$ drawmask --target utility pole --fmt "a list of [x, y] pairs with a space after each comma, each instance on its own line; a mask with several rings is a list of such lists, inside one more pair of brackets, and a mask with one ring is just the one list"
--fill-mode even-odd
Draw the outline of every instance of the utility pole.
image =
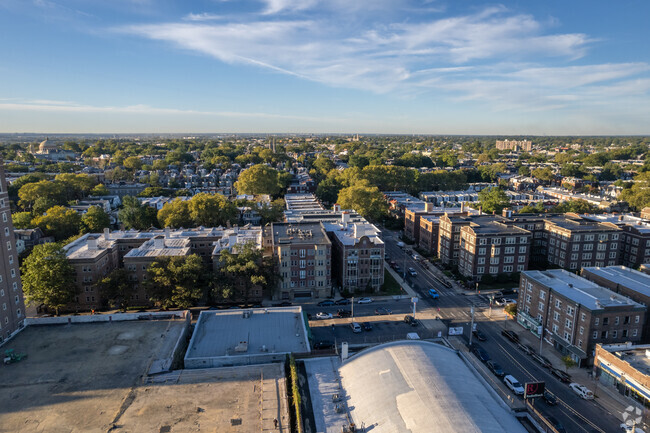
[[540, 343], [539, 352], [540, 356], [542, 355], [543, 343], [543, 327], [544, 326], [540, 325], [538, 327], [538, 333], [540, 337]]
[[351, 317], [353, 320], [354, 316], [354, 295], [351, 299]]
[[471, 317], [471, 322], [469, 340], [469, 345], [470, 347], [472, 346], [472, 342], [474, 323], [474, 313], [475, 311], [473, 305], [470, 309]]

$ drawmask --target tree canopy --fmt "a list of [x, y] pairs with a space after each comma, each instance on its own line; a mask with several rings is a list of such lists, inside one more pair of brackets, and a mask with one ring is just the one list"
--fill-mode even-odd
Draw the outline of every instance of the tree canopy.
[[364, 180], [356, 183], [350, 187], [342, 189], [339, 194], [337, 203], [344, 209], [353, 209], [366, 218], [375, 221], [382, 219], [387, 213], [388, 209], [388, 205], [382, 193], [376, 186], [372, 186], [369, 182]]
[[510, 200], [504, 191], [498, 187], [489, 187], [481, 190], [478, 195], [479, 201], [483, 211], [487, 213], [501, 213], [503, 209], [510, 205]]
[[82, 230], [87, 233], [95, 233], [102, 232], [104, 228], [110, 227], [110, 218], [108, 214], [102, 208], [98, 206], [91, 206], [86, 213], [81, 216]]
[[201, 258], [195, 254], [187, 256], [162, 257], [153, 262], [147, 270], [147, 279], [144, 286], [152, 301], [164, 308], [188, 308], [194, 305], [203, 296], [203, 286], [207, 283], [202, 279], [205, 272]]
[[263, 194], [276, 195], [280, 193], [284, 186], [277, 170], [266, 165], [261, 164], [257, 164], [241, 172], [235, 185], [237, 191], [241, 194], [251, 194], [256, 195]]
[[48, 243], [35, 246], [31, 253], [24, 261], [21, 267], [23, 290], [27, 303], [31, 305], [44, 305], [49, 308], [55, 309], [57, 316], [60, 309], [72, 301], [76, 291], [74, 283], [75, 273], [73, 267], [69, 264], [64, 251], [60, 245], [55, 243]]
[[102, 296], [108, 302], [109, 306], [125, 311], [130, 304], [131, 297], [135, 292], [134, 283], [129, 280], [129, 272], [123, 268], [119, 268], [113, 270], [110, 274], [98, 282], [96, 286], [99, 292]]
[[157, 212], [154, 208], [141, 204], [136, 197], [125, 196], [122, 201], [122, 207], [119, 211], [118, 214], [120, 221], [124, 224], [127, 229], [146, 230], [153, 226], [157, 226], [158, 222], [156, 216]]
[[40, 228], [47, 235], [52, 235], [57, 240], [62, 240], [79, 233], [81, 224], [81, 218], [75, 210], [59, 206], [55, 206], [48, 209], [44, 215], [35, 217], [31, 224]]

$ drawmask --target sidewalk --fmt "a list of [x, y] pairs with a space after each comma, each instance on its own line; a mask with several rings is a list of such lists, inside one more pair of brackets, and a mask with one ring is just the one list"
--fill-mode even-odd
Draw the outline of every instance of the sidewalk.
[[[595, 402], [599, 405], [607, 412], [623, 422], [623, 415], [627, 407], [631, 405], [638, 406], [633, 401], [618, 393], [617, 389], [602, 384], [592, 376], [592, 368], [587, 369], [576, 367], [568, 368], [568, 372], [571, 376], [571, 381], [583, 385], [594, 392], [596, 398]], [[542, 355], [550, 361], [554, 367], [565, 372], [565, 366], [560, 354], [552, 345], [544, 340], [542, 352]], [[518, 334], [521, 343], [530, 345], [538, 350], [539, 346], [539, 340], [527, 330], [520, 326], [514, 319], [508, 329], [514, 330]]]

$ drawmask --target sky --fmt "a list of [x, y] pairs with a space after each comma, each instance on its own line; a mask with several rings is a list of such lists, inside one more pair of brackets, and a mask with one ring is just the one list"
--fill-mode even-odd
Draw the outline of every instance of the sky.
[[455, 0], [0, 0], [0, 132], [87, 133], [209, 133], [213, 132], [542, 135], [611, 135], [650, 134], [650, 1], [581, 0], [509, 1], [498, 3]]

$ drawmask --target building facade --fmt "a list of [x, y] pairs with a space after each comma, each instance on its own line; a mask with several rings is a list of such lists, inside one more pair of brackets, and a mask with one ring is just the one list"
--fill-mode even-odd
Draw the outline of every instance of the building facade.
[[25, 308], [21, 282], [14, 230], [12, 221], [3, 162], [0, 158], [0, 235], [1, 239], [0, 244], [0, 342], [10, 337], [24, 326]]
[[544, 339], [551, 344], [563, 355], [569, 355], [579, 364], [589, 364], [593, 358], [596, 344], [610, 344], [630, 341], [637, 342], [641, 340], [643, 326], [647, 307], [574, 274], [562, 269], [544, 271], [525, 271], [521, 273], [517, 309], [517, 319], [520, 324], [529, 330], [539, 339], [541, 330]]

